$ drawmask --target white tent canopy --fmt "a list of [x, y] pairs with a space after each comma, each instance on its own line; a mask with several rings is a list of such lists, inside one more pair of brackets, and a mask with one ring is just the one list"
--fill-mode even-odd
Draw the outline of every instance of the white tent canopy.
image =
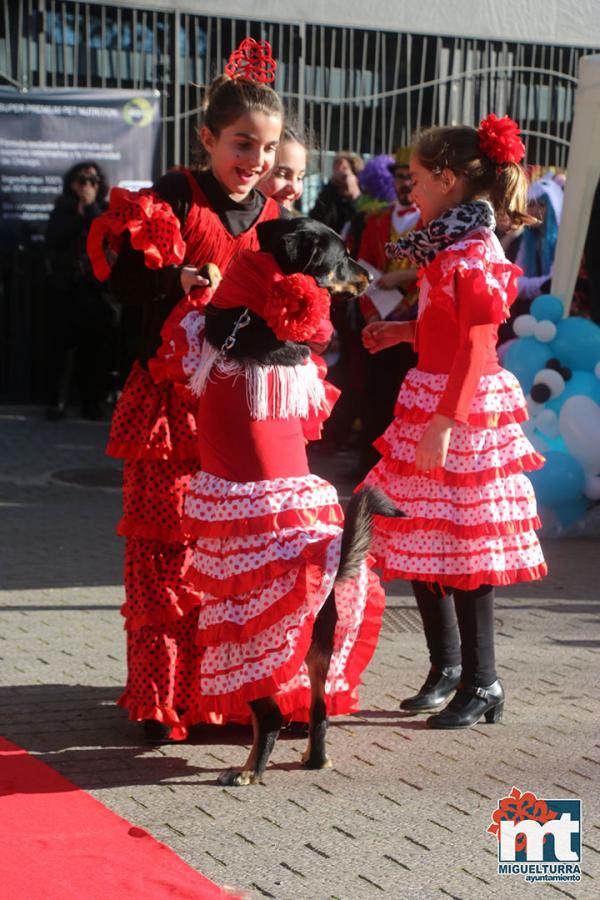
[[428, 0], [420, 4], [410, 0], [317, 0], [304, 4], [296, 0], [229, 0], [225, 3], [212, 0], [114, 0], [121, 6], [176, 10], [181, 12], [254, 19], [269, 22], [303, 22], [315, 24], [370, 28], [411, 33], [490, 39], [547, 44], [600, 48], [600, 0]]
[[600, 176], [600, 55], [583, 57], [580, 63], [580, 77], [575, 102], [575, 107], [567, 169], [568, 174], [565, 191], [565, 196], [553, 269], [552, 292], [561, 298], [568, 315], [586, 237], [596, 185]]

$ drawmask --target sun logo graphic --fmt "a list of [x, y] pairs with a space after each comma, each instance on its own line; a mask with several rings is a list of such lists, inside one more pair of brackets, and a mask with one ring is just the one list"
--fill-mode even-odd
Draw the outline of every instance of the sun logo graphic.
[[150, 101], [143, 97], [138, 97], [127, 102], [124, 106], [122, 111], [123, 117], [129, 125], [140, 127], [144, 127], [152, 123], [155, 113], [154, 106]]
[[524, 876], [526, 881], [579, 881], [581, 877], [581, 799], [539, 799], [533, 792], [522, 792], [514, 786], [509, 795], [499, 800], [487, 832], [495, 835], [498, 840], [498, 874], [519, 874]]

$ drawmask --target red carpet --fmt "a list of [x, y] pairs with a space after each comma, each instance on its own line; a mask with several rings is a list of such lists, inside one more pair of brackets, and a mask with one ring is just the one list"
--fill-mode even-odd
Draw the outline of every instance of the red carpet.
[[183, 862], [174, 852], [141, 829], [134, 827], [53, 770], [0, 736], [0, 895], [11, 900], [128, 900], [212, 900], [232, 897]]

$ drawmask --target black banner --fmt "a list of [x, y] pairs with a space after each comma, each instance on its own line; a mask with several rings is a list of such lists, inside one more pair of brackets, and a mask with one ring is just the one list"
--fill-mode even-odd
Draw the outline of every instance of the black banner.
[[5, 246], [40, 241], [55, 198], [62, 191], [62, 176], [73, 165], [82, 160], [93, 160], [106, 171], [110, 185], [136, 189], [150, 184], [155, 174], [154, 164], [160, 130], [159, 95], [149, 91], [61, 89], [37, 90], [21, 93], [15, 89], [3, 88], [0, 92], [0, 232]]

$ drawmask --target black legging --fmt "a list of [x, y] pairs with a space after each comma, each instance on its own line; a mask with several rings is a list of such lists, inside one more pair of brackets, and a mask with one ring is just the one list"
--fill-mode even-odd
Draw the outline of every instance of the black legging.
[[471, 591], [453, 589], [444, 597], [439, 587], [413, 580], [412, 586], [421, 616], [432, 665], [436, 667], [462, 665], [462, 680], [466, 685], [487, 686], [496, 680], [494, 637], [494, 587], [489, 585], [482, 585]]

